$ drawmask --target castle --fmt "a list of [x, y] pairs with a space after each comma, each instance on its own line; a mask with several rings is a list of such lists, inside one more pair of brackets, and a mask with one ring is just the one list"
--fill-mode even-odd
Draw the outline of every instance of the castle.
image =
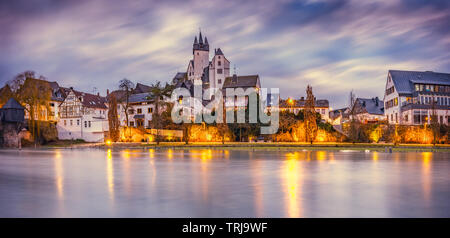
[[214, 49], [214, 55], [210, 62], [209, 57], [209, 45], [207, 37], [202, 38], [202, 34], [200, 31], [198, 38], [195, 35], [193, 46], [193, 58], [189, 61], [186, 72], [181, 72], [177, 73], [173, 80], [174, 84], [187, 80], [194, 84], [202, 84], [203, 88], [211, 88], [222, 89], [225, 79], [230, 76], [230, 61], [225, 56], [220, 48]]

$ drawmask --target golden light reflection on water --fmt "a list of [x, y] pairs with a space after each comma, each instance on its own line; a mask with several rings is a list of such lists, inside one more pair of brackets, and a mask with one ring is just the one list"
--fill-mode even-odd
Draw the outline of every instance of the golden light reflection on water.
[[64, 191], [63, 178], [64, 180], [63, 173], [64, 173], [62, 163], [62, 156], [61, 151], [57, 151], [55, 152], [54, 161], [54, 167], [55, 171], [56, 179], [55, 181], [58, 194], [58, 198], [61, 200], [64, 199]]
[[325, 151], [318, 151], [316, 152], [317, 160], [322, 161], [322, 160], [326, 160], [327, 154]]
[[154, 186], [156, 181], [156, 172], [154, 157], [155, 159], [154, 150], [155, 149], [149, 149], [149, 155], [150, 159], [149, 162], [150, 166], [152, 169], [152, 186]]
[[432, 181], [431, 174], [431, 168], [432, 170], [431, 164], [433, 157], [433, 153], [431, 152], [423, 152], [422, 155], [423, 162], [422, 163], [422, 178], [423, 188], [424, 198], [426, 203], [429, 204], [431, 197], [431, 185]]
[[378, 162], [379, 156], [378, 152], [374, 151], [373, 153], [372, 151], [372, 160], [376, 162], [377, 160]]
[[168, 149], [167, 151], [167, 155], [168, 159], [172, 159], [173, 157], [173, 150], [172, 149]]
[[111, 201], [115, 200], [114, 199], [114, 170], [113, 166], [112, 153], [111, 149], [108, 149], [107, 152], [107, 174], [107, 180], [109, 196]]
[[209, 164], [212, 157], [212, 152], [209, 148], [209, 150], [201, 150], [201, 169], [202, 197], [205, 202], [208, 198], [209, 182]]
[[299, 181], [301, 180], [302, 172], [301, 161], [298, 160], [298, 154], [294, 153], [288, 153], [287, 156], [288, 159], [284, 162], [282, 173], [283, 184], [285, 195], [286, 205], [286, 212], [289, 217], [301, 217], [301, 184]]

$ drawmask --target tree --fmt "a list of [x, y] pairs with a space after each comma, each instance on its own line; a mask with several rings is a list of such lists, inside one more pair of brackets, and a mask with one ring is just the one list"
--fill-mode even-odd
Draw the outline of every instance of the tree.
[[29, 122], [28, 124], [30, 132], [32, 135], [36, 144], [40, 138], [40, 121], [46, 118], [50, 112], [50, 108], [49, 103], [51, 99], [52, 91], [50, 84], [46, 81], [44, 76], [37, 77], [33, 71], [25, 71], [25, 72], [18, 74], [9, 84], [13, 90], [14, 97], [22, 104], [25, 105], [25, 108], [28, 113], [29, 117]]
[[123, 90], [124, 94], [125, 103], [122, 107], [123, 110], [125, 114], [126, 126], [127, 128], [129, 125], [129, 110], [131, 107], [129, 102], [129, 98], [132, 93], [133, 88], [135, 87], [134, 83], [129, 80], [125, 78], [119, 81], [119, 89]]
[[436, 103], [434, 95], [433, 95], [430, 103], [431, 105], [431, 117], [430, 126], [432, 131], [433, 137], [433, 144], [434, 146], [439, 139], [440, 135], [440, 129], [437, 112], [436, 107], [437, 106]]
[[359, 123], [356, 118], [357, 110], [356, 101], [356, 97], [353, 91], [353, 89], [350, 93], [349, 98], [349, 108], [350, 120], [349, 137], [351, 139], [352, 143], [356, 143], [354, 142], [358, 141], [360, 128], [359, 127]]
[[315, 138], [317, 133], [317, 129], [316, 114], [314, 102], [315, 101], [314, 96], [312, 91], [312, 87], [308, 84], [306, 91], [307, 96], [305, 104], [304, 114], [305, 120], [305, 137], [307, 142], [308, 140], [312, 144]]
[[108, 115], [109, 129], [110, 139], [115, 142], [119, 141], [120, 135], [120, 123], [118, 118], [117, 107], [117, 100], [114, 94], [110, 94], [109, 96], [108, 94]]
[[2, 107], [8, 100], [14, 96], [12, 91], [9, 85], [7, 84], [2, 88], [0, 90], [0, 107]]
[[153, 113], [151, 122], [153, 127], [157, 130], [156, 141], [158, 145], [160, 141], [159, 130], [162, 129], [162, 116], [160, 112], [163, 108], [167, 107], [168, 103], [164, 100], [170, 97], [173, 90], [174, 86], [167, 83], [163, 86], [162, 87], [161, 82], [157, 81], [157, 82], [151, 85], [151, 89], [149, 94], [148, 94], [147, 98], [153, 102], [155, 106], [155, 113]]
[[124, 92], [125, 105], [122, 107], [124, 111], [126, 119], [126, 123], [128, 127], [129, 124], [129, 119], [128, 110], [130, 109], [129, 98], [132, 93], [132, 91], [134, 87], [134, 83], [129, 80], [125, 78], [119, 81], [119, 89], [123, 90]]

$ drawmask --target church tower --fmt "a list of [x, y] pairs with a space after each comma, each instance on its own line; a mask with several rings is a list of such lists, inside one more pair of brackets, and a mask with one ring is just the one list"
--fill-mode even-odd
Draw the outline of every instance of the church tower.
[[193, 47], [193, 56], [194, 54], [193, 61], [193, 76], [194, 80], [199, 79], [201, 79], [202, 75], [204, 71], [204, 68], [208, 67], [209, 63], [209, 45], [208, 41], [206, 37], [203, 39], [202, 35], [200, 30], [198, 41], [196, 36], [195, 36]]

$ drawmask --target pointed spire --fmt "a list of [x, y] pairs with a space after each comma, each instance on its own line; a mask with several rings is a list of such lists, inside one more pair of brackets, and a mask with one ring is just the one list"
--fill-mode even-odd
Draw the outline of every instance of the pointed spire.
[[198, 44], [197, 36], [195, 36], [194, 43], [194, 44]]
[[205, 37], [205, 44], [208, 45], [209, 44], [206, 36]]
[[203, 40], [202, 35], [200, 30], [199, 37], [199, 43], [202, 44], [203, 44]]

